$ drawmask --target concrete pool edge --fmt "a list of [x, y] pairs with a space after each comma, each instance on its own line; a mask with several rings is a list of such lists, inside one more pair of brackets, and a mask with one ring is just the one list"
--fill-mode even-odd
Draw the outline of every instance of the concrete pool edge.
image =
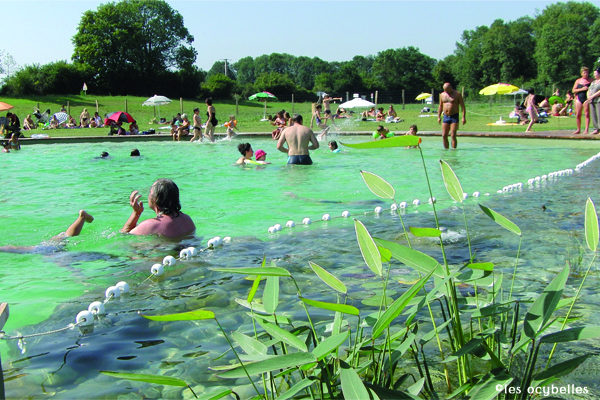
[[[172, 137], [168, 134], [155, 134], [151, 135], [99, 136], [63, 137], [52, 137], [39, 139], [25, 138], [19, 140], [24, 144], [45, 144], [68, 143], [113, 142], [132, 142], [155, 141], [172, 141]], [[517, 132], [458, 132], [458, 137], [510, 138], [520, 138], [580, 140], [600, 140], [600, 135], [584, 134], [575, 135], [569, 130], [558, 130], [556, 131], [543, 131], [527, 133], [521, 131]], [[331, 132], [339, 136], [369, 136], [373, 133], [370, 131], [353, 131], [349, 132]], [[271, 132], [241, 132], [236, 137], [271, 137]], [[441, 132], [437, 131], [421, 131], [418, 136], [429, 137], [441, 136]], [[224, 137], [225, 133], [217, 133], [216, 137]]]

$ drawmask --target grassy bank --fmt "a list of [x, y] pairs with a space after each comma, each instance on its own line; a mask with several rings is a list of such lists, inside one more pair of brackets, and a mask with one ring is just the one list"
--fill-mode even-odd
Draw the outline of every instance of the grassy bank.
[[[114, 111], [127, 111], [137, 120], [141, 130], [156, 129], [159, 125], [151, 122], [159, 116], [170, 119], [178, 112], [182, 111], [191, 115], [195, 107], [200, 108], [203, 123], [206, 119], [204, 102], [198, 100], [173, 99], [173, 103], [158, 108], [141, 105], [147, 98], [128, 96], [44, 96], [32, 98], [4, 98], [0, 100], [15, 106], [10, 112], [15, 112], [21, 121], [37, 107], [43, 111], [49, 108], [52, 113], [60, 111], [61, 105], [68, 106], [68, 111], [78, 120], [83, 108], [87, 108], [91, 115], [96, 109], [96, 103], [101, 116]], [[515, 121], [507, 118], [513, 108], [512, 97], [497, 96], [497, 101], [491, 104], [488, 98], [483, 98], [481, 103], [467, 102], [467, 124], [460, 127], [460, 131], [481, 132], [520, 132], [525, 130], [525, 126], [513, 125], [487, 125], [498, 120], [500, 116], [507, 121]], [[226, 122], [230, 114], [235, 114], [238, 121], [238, 128], [243, 132], [269, 132], [273, 129], [269, 123], [261, 120], [264, 114], [264, 103], [256, 101], [240, 100], [236, 108], [235, 100], [215, 102], [215, 106], [219, 123]], [[416, 103], [404, 105], [395, 105], [398, 114], [404, 121], [397, 124], [385, 124], [393, 131], [406, 132], [411, 124], [417, 124], [420, 131], [440, 131], [436, 116], [437, 105], [430, 106], [434, 112], [425, 117], [420, 112], [424, 104]], [[268, 101], [266, 115], [273, 115], [279, 110], [284, 109], [290, 113], [295, 112], [303, 115], [307, 125], [310, 119], [311, 103], [297, 103]], [[108, 132], [107, 128], [85, 129], [35, 130], [30, 133], [46, 133], [53, 137], [92, 136], [105, 136]], [[536, 125], [535, 130], [575, 130], [575, 117], [555, 118], [551, 117], [546, 124]], [[340, 125], [345, 132], [374, 130], [379, 123], [372, 121], [363, 122], [354, 119], [350, 121], [341, 120]], [[217, 132], [225, 132], [225, 127], [218, 127]], [[386, 111], [390, 104], [380, 104]], [[337, 105], [333, 105], [331, 109], [336, 110]], [[30, 132], [23, 132], [29, 138]]]

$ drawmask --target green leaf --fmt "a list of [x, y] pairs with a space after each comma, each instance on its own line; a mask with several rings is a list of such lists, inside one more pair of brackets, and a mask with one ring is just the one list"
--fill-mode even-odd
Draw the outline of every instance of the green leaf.
[[368, 266], [374, 273], [380, 277], [382, 276], [382, 266], [381, 255], [376, 244], [366, 228], [361, 222], [355, 219], [355, 229], [358, 242], [363, 258]]
[[583, 363], [586, 359], [593, 354], [589, 353], [582, 356], [576, 357], [560, 363], [554, 365], [546, 370], [535, 376], [533, 384], [537, 386], [536, 382], [546, 381], [542, 386], [543, 386], [558, 378], [566, 375], [570, 373]]
[[572, 328], [550, 334], [541, 337], [540, 343], [555, 343], [566, 342], [585, 339], [591, 338], [600, 337], [600, 326], [586, 326], [582, 327]]
[[525, 316], [523, 327], [523, 331], [526, 336], [530, 338], [535, 338], [553, 314], [562, 295], [569, 273], [568, 264], [563, 269], [550, 283], [535, 301]]
[[511, 311], [513, 308], [509, 306], [504, 306], [497, 304], [492, 305], [485, 307], [479, 307], [475, 310], [471, 316], [473, 319], [489, 317], [495, 315], [500, 314]]
[[123, 373], [111, 371], [100, 371], [100, 373], [113, 377], [123, 379], [134, 381], [138, 381], [162, 385], [176, 386], [181, 387], [189, 387], [189, 385], [184, 381], [180, 379], [172, 377], [161, 375], [146, 374], [130, 373]]
[[432, 275], [433, 271], [423, 277], [400, 297], [390, 305], [377, 321], [373, 328], [372, 335], [374, 339], [378, 338], [397, 316], [401, 313], [411, 300], [423, 287]]
[[267, 347], [259, 341], [242, 333], [233, 331], [231, 335], [233, 338], [248, 355], [267, 355]]
[[518, 235], [521, 235], [521, 231], [518, 226], [505, 217], [491, 209], [480, 204], [479, 205], [483, 212], [487, 215], [494, 221], [506, 229]]
[[196, 310], [192, 311], [174, 314], [163, 315], [159, 315], [151, 316], [140, 314], [144, 318], [155, 321], [175, 321], [196, 320], [215, 319], [215, 315], [212, 311], [202, 310]]
[[365, 183], [370, 190], [378, 197], [388, 199], [394, 199], [395, 191], [393, 187], [385, 180], [379, 176], [370, 172], [364, 171], [360, 171], [362, 177]]
[[463, 191], [459, 181], [451, 167], [444, 160], [439, 160], [441, 168], [442, 176], [447, 190], [452, 199], [459, 203], [463, 203]]
[[289, 332], [275, 325], [268, 322], [264, 321], [257, 320], [258, 323], [274, 338], [292, 346], [302, 351], [303, 352], [307, 352], [308, 350], [305, 343], [296, 336]]
[[369, 399], [369, 393], [366, 388], [362, 381], [354, 369], [350, 367], [347, 363], [341, 361], [340, 363], [341, 369], [340, 374], [342, 391], [345, 400], [364, 400]]
[[210, 268], [210, 270], [220, 272], [249, 275], [275, 276], [284, 276], [288, 277], [291, 276], [289, 272], [283, 268], [279, 267], [246, 267], [242, 268]]
[[198, 398], [197, 400], [217, 400], [226, 396], [232, 393], [232, 389], [220, 389], [218, 390], [214, 390], [199, 397]]
[[351, 144], [341, 142], [339, 143], [347, 147], [359, 149], [388, 148], [395, 147], [401, 147], [416, 146], [420, 144], [422, 139], [417, 136], [413, 135], [403, 135], [399, 136], [396, 136], [382, 140]]
[[235, 299], [234, 299], [238, 304], [246, 308], [251, 309], [255, 312], [261, 313], [264, 314], [268, 314], [264, 308], [262, 304], [255, 302], [249, 303], [247, 300], [243, 299], [237, 298]]
[[267, 360], [261, 361], [236, 368], [235, 369], [218, 374], [219, 377], [231, 379], [232, 378], [239, 378], [246, 377], [245, 369], [249, 375], [257, 375], [276, 370], [300, 366], [305, 364], [317, 362], [316, 358], [311, 353], [303, 352], [298, 352], [285, 355], [276, 356]]
[[497, 390], [497, 387], [503, 387], [507, 386], [512, 382], [514, 378], [507, 374], [502, 374], [495, 376], [490, 374], [486, 374], [477, 384], [473, 386], [469, 393], [469, 399], [488, 400], [497, 399], [499, 394], [501, 392]]
[[254, 280], [253, 284], [247, 298], [247, 302], [250, 303], [252, 302], [259, 286], [260, 284], [261, 278], [260, 274], [259, 276], [258, 274]]
[[289, 325], [291, 324], [291, 320], [283, 315], [277, 315], [276, 319], [275, 316], [271, 315], [263, 315], [254, 313], [254, 314], [247, 312], [246, 314], [251, 317], [255, 319], [259, 319], [264, 320], [271, 323], [276, 323], [285, 325]]
[[598, 219], [594, 204], [590, 198], [588, 198], [586, 203], [585, 214], [585, 231], [586, 241], [589, 249], [595, 252], [597, 250], [599, 238], [599, 232]]
[[381, 255], [381, 259], [382, 263], [391, 261], [392, 256], [391, 251], [386, 248], [379, 246], [377, 246], [378, 249]]
[[309, 264], [313, 271], [320, 277], [323, 282], [338, 292], [346, 294], [347, 290], [346, 286], [337, 278], [321, 267], [315, 263], [309, 261]]
[[441, 265], [433, 258], [423, 253], [390, 241], [374, 238], [377, 245], [387, 248], [391, 251], [392, 257], [400, 261], [406, 265], [420, 272], [427, 274], [432, 271], [434, 271], [434, 275], [443, 278], [445, 273]]
[[306, 388], [312, 385], [313, 383], [318, 382], [317, 378], [312, 376], [302, 380], [293, 386], [281, 395], [277, 397], [278, 400], [282, 400], [291, 399], [295, 395]]
[[438, 238], [441, 236], [441, 232], [439, 229], [433, 228], [423, 228], [409, 227], [410, 230], [413, 235], [417, 237], [427, 237]]
[[408, 388], [408, 392], [415, 396], [418, 396], [424, 386], [425, 378], [422, 378]]
[[324, 340], [320, 343], [313, 349], [312, 353], [319, 361], [343, 344], [347, 339], [349, 335], [350, 331], [348, 331], [332, 336]]
[[269, 276], [266, 283], [263, 294], [263, 306], [265, 310], [270, 314], [274, 314], [278, 305], [279, 289], [279, 276]]
[[299, 298], [305, 303], [312, 306], [324, 309], [338, 312], [357, 316], [359, 315], [359, 311], [356, 307], [344, 304], [332, 303], [325, 302], [313, 300], [302, 297]]
[[448, 363], [452, 362], [461, 357], [467, 354], [473, 354], [481, 358], [483, 355], [484, 349], [482, 349], [481, 344], [484, 338], [475, 337], [466, 343], [457, 351], [445, 359], [440, 363]]
[[471, 263], [465, 266], [468, 268], [473, 269], [486, 271], [490, 272], [493, 271], [494, 265], [494, 264], [490, 262], [486, 262], [482, 263]]
[[419, 345], [423, 346], [424, 345], [432, 339], [444, 329], [452, 322], [452, 319], [449, 319], [443, 323], [423, 336], [419, 341]]

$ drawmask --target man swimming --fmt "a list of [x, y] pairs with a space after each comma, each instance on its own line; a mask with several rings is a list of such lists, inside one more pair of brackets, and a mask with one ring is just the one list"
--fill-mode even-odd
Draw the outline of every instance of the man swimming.
[[179, 190], [176, 184], [172, 181], [168, 179], [158, 179], [151, 187], [148, 197], [148, 205], [156, 214], [156, 218], [151, 218], [144, 221], [138, 225], [137, 223], [144, 210], [143, 203], [138, 200], [142, 197], [137, 190], [133, 191], [130, 196], [130, 204], [133, 210], [129, 218], [121, 230], [122, 233], [129, 233], [137, 235], [150, 235], [154, 234], [171, 238], [177, 237], [195, 232], [195, 224], [189, 216], [180, 212], [181, 208], [179, 197]]
[[[315, 150], [319, 148], [319, 143], [313, 131], [307, 127], [302, 125], [303, 119], [300, 114], [295, 114], [292, 119], [292, 126], [289, 127], [282, 131], [281, 135], [277, 143], [277, 149], [282, 152], [288, 154], [288, 164], [312, 165], [312, 160], [309, 154], [309, 150]], [[284, 146], [287, 141], [287, 147]]]
[[[449, 147], [448, 135], [450, 132], [452, 143], [452, 148], [457, 148], [457, 133], [459, 122], [459, 105], [462, 109], [462, 125], [466, 124], [466, 110], [463, 97], [458, 91], [454, 90], [450, 83], [445, 83], [443, 87], [444, 91], [439, 95], [438, 123], [442, 124], [442, 135], [444, 148], [448, 149]], [[444, 115], [443, 122], [441, 118], [442, 111]]]

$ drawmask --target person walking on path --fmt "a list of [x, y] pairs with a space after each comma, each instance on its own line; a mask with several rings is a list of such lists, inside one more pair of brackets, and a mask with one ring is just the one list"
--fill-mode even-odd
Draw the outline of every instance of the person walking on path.
[[585, 127], [584, 134], [588, 133], [590, 121], [589, 106], [583, 106], [587, 98], [587, 91], [591, 82], [589, 78], [589, 69], [584, 66], [581, 69], [581, 77], [575, 81], [572, 91], [575, 96], [575, 107], [577, 130], [572, 134], [579, 134], [581, 131], [581, 121], [582, 111], [584, 112], [586, 124]]
[[594, 81], [592, 81], [587, 92], [587, 98], [584, 103], [584, 107], [588, 105], [591, 116], [592, 123], [595, 129], [593, 134], [600, 134], [600, 68], [597, 68], [594, 72]]
[[216, 112], [215, 108], [212, 104], [212, 98], [208, 98], [204, 101], [207, 106], [207, 120], [204, 134], [211, 142], [215, 142], [214, 134], [218, 121], [216, 118]]
[[[451, 135], [452, 148], [457, 148], [457, 134], [459, 123], [459, 106], [462, 110], [462, 124], [466, 125], [466, 110], [463, 97], [458, 91], [454, 90], [451, 84], [447, 82], [443, 86], [443, 91], [439, 97], [438, 123], [442, 125], [442, 135], [444, 148], [448, 149], [450, 144], [449, 145], [448, 135]], [[442, 120], [442, 113], [444, 114], [443, 121]]]
[[526, 111], [529, 116], [530, 121], [528, 126], [525, 132], [532, 132], [531, 128], [533, 124], [537, 122], [539, 118], [539, 116], [535, 102], [535, 92], [533, 88], [528, 90], [528, 95], [525, 101]]

